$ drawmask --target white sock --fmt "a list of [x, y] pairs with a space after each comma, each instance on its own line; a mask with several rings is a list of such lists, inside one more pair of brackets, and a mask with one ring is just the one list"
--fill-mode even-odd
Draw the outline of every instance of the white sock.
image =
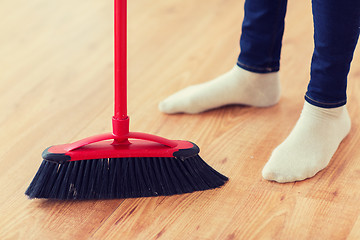
[[266, 107], [274, 105], [279, 101], [280, 95], [280, 86], [279, 75], [277, 72], [273, 73], [260, 74], [247, 71], [237, 66], [226, 73], [210, 81], [201, 84], [190, 86], [170, 96], [159, 104], [159, 111], [170, 114], [177, 113], [189, 113], [194, 114], [222, 106], [232, 104], [240, 104], [261, 107]]
[[340, 143], [349, 132], [351, 127], [351, 123], [346, 106], [335, 108], [320, 108], [305, 102], [301, 115], [293, 130], [283, 143], [278, 146], [273, 152], [269, 160], [263, 169], [262, 174], [265, 179], [280, 182], [291, 182], [303, 180], [312, 177], [318, 172], [326, 167], [333, 155], [336, 151]]

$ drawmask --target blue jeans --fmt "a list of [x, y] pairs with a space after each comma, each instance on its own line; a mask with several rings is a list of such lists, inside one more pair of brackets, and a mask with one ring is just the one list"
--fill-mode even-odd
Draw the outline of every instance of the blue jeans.
[[[321, 107], [328, 108], [338, 107], [346, 104], [347, 99], [346, 95], [347, 77], [355, 48], [358, 40], [360, 29], [360, 0], [312, 0], [313, 17], [314, 25], [314, 41], [315, 45], [311, 65], [311, 77], [305, 97], [305, 100], [311, 104]], [[284, 20], [286, 12], [287, 0], [246, 0], [245, 5], [245, 11], [240, 42], [241, 51], [238, 60], [237, 65], [246, 70], [258, 73], [264, 73], [275, 72], [279, 70], [279, 64], [282, 38], [284, 30]]]

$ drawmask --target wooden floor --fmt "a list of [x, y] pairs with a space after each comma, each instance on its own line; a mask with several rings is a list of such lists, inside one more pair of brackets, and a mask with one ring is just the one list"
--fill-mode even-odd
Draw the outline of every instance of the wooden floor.
[[327, 169], [320, 172], [312, 179], [297, 183], [281, 184], [266, 181], [261, 178], [261, 171], [272, 151], [290, 132], [300, 113], [309, 76], [309, 66], [313, 47], [311, 6], [309, 1], [289, 1], [281, 64], [282, 99], [278, 105], [263, 109], [239, 106], [229, 106], [197, 115], [164, 115], [157, 110], [157, 104], [168, 95], [188, 85], [206, 81], [230, 69], [235, 63], [239, 50], [238, 44], [243, 16], [243, 0], [158, 0], [131, 0], [128, 4], [129, 112], [132, 130], [156, 134], [169, 138], [191, 140], [201, 147], [201, 157], [216, 169], [229, 177], [230, 181], [220, 189], [175, 196], [137, 199], [97, 201], [64, 201], [28, 200], [24, 193], [42, 161], [41, 156], [43, 149], [51, 145], [69, 142], [88, 136], [111, 131], [113, 87], [113, 40], [112, 1], [88, 0], [64, 1], [44, 0], [0, 1], [0, 187], [0, 239], [274, 239], [360, 239], [360, 121], [360, 54], [358, 46], [349, 78], [348, 107], [353, 123], [350, 135], [344, 140]]

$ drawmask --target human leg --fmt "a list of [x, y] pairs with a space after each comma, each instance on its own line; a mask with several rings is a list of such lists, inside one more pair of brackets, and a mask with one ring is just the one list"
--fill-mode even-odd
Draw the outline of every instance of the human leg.
[[288, 182], [299, 181], [313, 176], [318, 172], [326, 167], [341, 142], [350, 130], [351, 122], [346, 107], [346, 89], [347, 77], [356, 44], [359, 36], [360, 18], [360, 1], [313, 0], [314, 28], [315, 32], [314, 37], [315, 47], [311, 67], [311, 78], [305, 98], [306, 101], [301, 115], [293, 130], [285, 141], [274, 150], [262, 173], [265, 179], [280, 182]]
[[252, 72], [263, 73], [275, 72], [279, 71], [280, 61], [280, 56], [282, 43], [282, 39], [284, 31], [284, 20], [286, 12], [287, 0], [278, 0], [274, 1], [262, 0], [250, 0], [245, 2], [244, 20], [242, 26], [242, 32], [240, 40], [240, 46], [241, 50], [238, 58], [237, 65], [242, 68]]
[[286, 0], [266, 1], [268, 0], [247, 0], [245, 3], [245, 12], [240, 43], [241, 51], [236, 66], [226, 73], [210, 81], [200, 84], [191, 86], [180, 91], [170, 96], [159, 104], [160, 111], [171, 114], [180, 112], [191, 113], [197, 113], [225, 105], [232, 104], [241, 104], [260, 107], [265, 107], [273, 105], [278, 102], [280, 95], [280, 85], [278, 72], [282, 37], [284, 29], [284, 20], [287, 2]]

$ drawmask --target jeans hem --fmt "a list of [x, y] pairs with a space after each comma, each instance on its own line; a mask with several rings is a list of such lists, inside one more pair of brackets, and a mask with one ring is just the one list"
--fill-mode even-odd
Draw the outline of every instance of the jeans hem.
[[237, 61], [237, 66], [251, 72], [258, 73], [266, 73], [277, 72], [279, 71], [279, 67], [267, 67], [263, 68], [259, 67], [255, 67], [244, 64], [239, 61]]
[[347, 102], [347, 100], [346, 99], [341, 101], [335, 102], [322, 102], [309, 97], [306, 93], [305, 95], [305, 100], [309, 103], [318, 107], [325, 108], [335, 108], [340, 107], [346, 104]]

